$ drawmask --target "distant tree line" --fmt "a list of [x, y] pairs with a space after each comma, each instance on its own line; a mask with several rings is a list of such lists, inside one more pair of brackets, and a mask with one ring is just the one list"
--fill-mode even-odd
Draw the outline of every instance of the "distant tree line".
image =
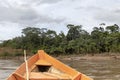
[[[2, 44], [1, 42], [1, 47], [11, 47], [17, 49], [25, 49], [30, 50], [34, 53], [35, 52], [39, 49], [42, 49], [49, 53], [54, 54], [74, 54], [72, 53], [80, 54], [91, 53], [89, 54], [99, 53], [110, 52], [119, 53], [120, 51], [120, 29], [118, 25], [116, 24], [107, 26], [103, 23], [98, 26], [99, 27], [94, 27], [90, 34], [86, 30], [82, 29], [82, 25], [78, 25], [68, 24], [67, 26], [68, 30], [67, 34], [65, 34], [61, 31], [58, 35], [56, 32], [57, 31], [46, 29], [48, 28], [44, 28], [28, 27], [23, 29], [22, 32], [23, 35], [19, 36], [21, 37], [16, 37], [12, 39], [5, 41]], [[105, 28], [102, 27], [105, 26]]]

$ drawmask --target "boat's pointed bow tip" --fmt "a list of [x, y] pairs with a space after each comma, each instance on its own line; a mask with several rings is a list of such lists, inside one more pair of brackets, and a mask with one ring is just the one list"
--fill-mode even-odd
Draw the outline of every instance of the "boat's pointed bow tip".
[[45, 53], [45, 51], [43, 50], [38, 50], [38, 53]]

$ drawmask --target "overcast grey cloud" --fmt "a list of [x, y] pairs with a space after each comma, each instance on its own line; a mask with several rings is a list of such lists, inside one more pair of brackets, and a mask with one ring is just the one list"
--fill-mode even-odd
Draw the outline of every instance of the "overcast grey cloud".
[[120, 0], [0, 0], [0, 39], [8, 39], [21, 35], [21, 29], [27, 26], [36, 26], [41, 28], [41, 26], [46, 28], [56, 30], [57, 32], [64, 31], [66, 34], [67, 30], [66, 25], [69, 23], [81, 25], [83, 25], [83, 29], [85, 29], [90, 32], [94, 26], [98, 26], [101, 23], [112, 24], [116, 23], [116, 24], [120, 25], [120, 4]]
[[109, 22], [113, 23], [120, 24], [120, 17], [119, 19], [120, 15], [120, 9], [113, 9], [111, 10], [101, 10], [102, 12], [97, 13], [95, 17], [97, 20]]
[[4, 7], [0, 7], [1, 14], [0, 17], [0, 21], [4, 21], [17, 22], [15, 23], [19, 22], [17, 23], [21, 22], [20, 23], [23, 21], [27, 21], [26, 22], [30, 20], [34, 21], [38, 16], [34, 11], [35, 10], [33, 10], [29, 8], [25, 9], [17, 8], [10, 7], [8, 8]]
[[35, 24], [39, 22], [40, 23], [45, 23], [56, 22], [58, 23], [65, 20], [59, 18], [59, 19], [54, 18], [49, 16], [50, 15], [46, 15], [38, 13], [36, 13], [38, 12], [34, 10], [33, 7], [29, 6], [30, 7], [26, 6], [23, 7], [22, 5], [21, 7], [11, 6], [8, 7], [0, 6], [1, 15], [0, 16], [0, 21], [7, 21], [15, 23], [26, 24], [27, 25], [31, 24]]
[[47, 4], [45, 3], [52, 4], [62, 1], [63, 0], [40, 0], [41, 5], [43, 3]]

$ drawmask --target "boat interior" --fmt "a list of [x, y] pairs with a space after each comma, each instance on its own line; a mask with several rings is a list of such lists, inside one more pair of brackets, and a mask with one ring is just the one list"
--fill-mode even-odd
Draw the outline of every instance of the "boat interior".
[[27, 80], [27, 76], [29, 79], [30, 80], [92, 80], [92, 79], [81, 73], [62, 63], [54, 58], [45, 53], [43, 50], [39, 50], [38, 53], [39, 54], [36, 54], [29, 59], [27, 60], [28, 64], [28, 72], [25, 71], [27, 71], [25, 67], [26, 65], [26, 63], [24, 63], [6, 80]]

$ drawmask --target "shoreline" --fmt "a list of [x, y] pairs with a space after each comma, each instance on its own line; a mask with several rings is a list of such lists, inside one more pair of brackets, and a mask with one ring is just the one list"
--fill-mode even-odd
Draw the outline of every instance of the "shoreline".
[[[65, 60], [118, 60], [119, 59], [120, 61], [120, 54], [119, 53], [115, 54], [116, 53], [110, 54], [106, 53], [108, 54], [95, 54], [93, 57], [91, 54], [81, 55], [77, 54], [79, 55], [76, 54], [75, 56], [75, 54], [66, 56], [60, 56], [56, 58], [60, 59]], [[62, 58], [63, 58], [64, 59], [62, 59]]]
[[[78, 54], [74, 54], [70, 55], [60, 55], [56, 56], [54, 55], [50, 55], [57, 59], [66, 60], [114, 60], [117, 59], [115, 60], [119, 59], [120, 61], [120, 54], [109, 54], [111, 55], [107, 54], [96, 54], [93, 56], [89, 54], [84, 55]], [[22, 56], [16, 56], [12, 57], [10, 56], [6, 56], [2, 57], [1, 55], [0, 59], [4, 59], [9, 60], [7, 59], [17, 60], [24, 61], [24, 57]], [[27, 60], [28, 59], [32, 56], [27, 56]]]

